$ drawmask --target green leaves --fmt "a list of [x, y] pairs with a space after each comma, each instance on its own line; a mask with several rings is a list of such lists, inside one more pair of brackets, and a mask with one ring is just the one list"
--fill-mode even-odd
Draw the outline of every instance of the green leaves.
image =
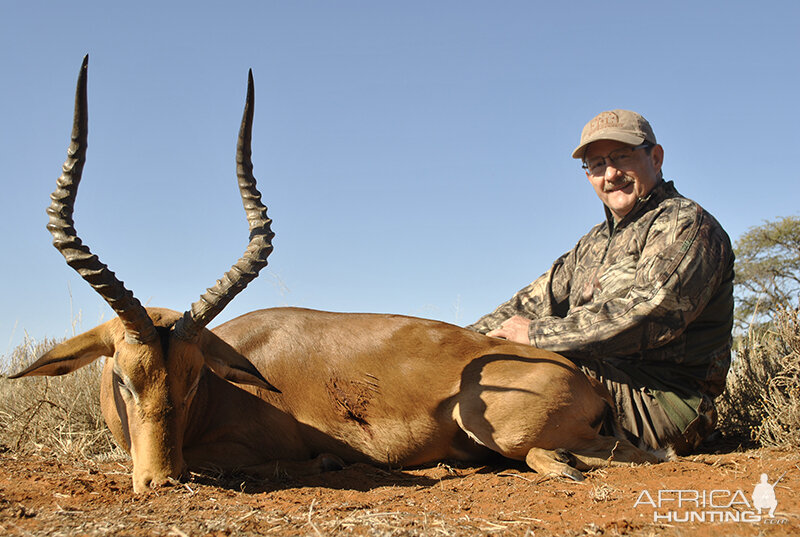
[[776, 311], [786, 307], [797, 307], [800, 294], [800, 217], [789, 216], [777, 219], [749, 229], [735, 244], [736, 264], [735, 290], [737, 301], [736, 320], [738, 326], [764, 323], [772, 319]]

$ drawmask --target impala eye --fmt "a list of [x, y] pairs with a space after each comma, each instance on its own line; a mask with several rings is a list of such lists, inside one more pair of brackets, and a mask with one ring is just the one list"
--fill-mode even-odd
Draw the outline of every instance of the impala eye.
[[198, 388], [201, 375], [197, 375], [193, 383], [187, 392], [184, 402], [188, 401], [195, 393], [196, 392]]
[[131, 392], [129, 388], [125, 382], [120, 376], [115, 374], [114, 377], [114, 381], [116, 385], [117, 386], [127, 392]]
[[136, 392], [130, 382], [128, 378], [122, 374], [119, 370], [115, 368], [112, 373], [112, 380], [114, 384], [119, 390], [122, 395], [132, 397], [138, 402], [138, 396]]
[[112, 377], [114, 384], [121, 387], [125, 387], [125, 383], [120, 374], [115, 369], [112, 373]]

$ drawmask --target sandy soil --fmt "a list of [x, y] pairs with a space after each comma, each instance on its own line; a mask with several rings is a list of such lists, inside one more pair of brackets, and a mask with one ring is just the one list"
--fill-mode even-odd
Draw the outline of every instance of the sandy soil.
[[[134, 495], [130, 479], [130, 463], [94, 463], [87, 460], [67, 461], [39, 456], [25, 457], [7, 450], [0, 454], [0, 535], [18, 536], [29, 535], [223, 536], [252, 535], [533, 535], [637, 535], [800, 535], [800, 450], [758, 450], [720, 454], [703, 454], [653, 466], [602, 469], [590, 473], [583, 483], [544, 477], [506, 460], [484, 467], [447, 466], [389, 471], [366, 465], [355, 465], [314, 477], [255, 482], [244, 479], [194, 474], [189, 481], [145, 495]], [[756, 515], [752, 494], [763, 472], [773, 482], [784, 475], [774, 489], [777, 505], [774, 518]], [[705, 521], [681, 522], [684, 517], [705, 517]]]

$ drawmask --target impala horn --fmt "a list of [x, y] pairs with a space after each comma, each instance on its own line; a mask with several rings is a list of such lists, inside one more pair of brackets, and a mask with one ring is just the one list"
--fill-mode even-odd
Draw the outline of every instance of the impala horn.
[[127, 340], [134, 343], [146, 343], [155, 339], [157, 335], [153, 324], [144, 307], [105, 264], [82, 243], [75, 230], [72, 215], [86, 155], [88, 127], [87, 86], [88, 54], [83, 60], [77, 84], [73, 125], [67, 159], [62, 168], [62, 173], [57, 182], [57, 188], [51, 195], [51, 203], [47, 210], [49, 221], [47, 228], [53, 236], [53, 244], [65, 258], [67, 263], [103, 297], [119, 317], [124, 326]]
[[175, 325], [175, 336], [188, 341], [193, 340], [208, 323], [225, 308], [228, 303], [252, 281], [267, 264], [267, 258], [272, 251], [272, 239], [274, 235], [270, 229], [271, 221], [267, 215], [267, 209], [261, 201], [261, 195], [256, 186], [251, 157], [251, 139], [254, 109], [254, 87], [252, 69], [248, 74], [248, 84], [246, 102], [238, 139], [236, 156], [238, 183], [250, 230], [250, 242], [243, 256], [210, 288], [191, 307]]
[[[155, 328], [144, 307], [104, 263], [82, 243], [75, 230], [72, 215], [86, 155], [88, 128], [87, 84], [88, 54], [83, 60], [77, 84], [73, 126], [68, 154], [47, 211], [49, 218], [48, 229], [53, 237], [53, 244], [65, 258], [68, 264], [102, 296], [117, 314], [124, 326], [127, 340], [133, 343], [147, 343], [158, 337]], [[254, 84], [251, 70], [248, 76], [247, 98], [238, 140], [236, 156], [238, 183], [250, 230], [250, 242], [242, 258], [212, 287], [208, 289], [175, 326], [175, 334], [185, 340], [192, 340], [240, 292], [253, 280], [267, 263], [267, 258], [272, 250], [271, 240], [274, 236], [270, 228], [271, 221], [267, 216], [267, 208], [263, 205], [252, 170], [251, 143], [254, 102]]]

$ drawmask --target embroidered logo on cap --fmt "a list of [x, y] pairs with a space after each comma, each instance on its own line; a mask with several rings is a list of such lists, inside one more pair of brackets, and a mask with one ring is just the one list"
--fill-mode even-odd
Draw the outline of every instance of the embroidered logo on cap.
[[619, 127], [620, 123], [618, 115], [614, 112], [609, 111], [601, 113], [597, 116], [589, 123], [586, 135], [589, 136], [600, 130], [612, 127]]

